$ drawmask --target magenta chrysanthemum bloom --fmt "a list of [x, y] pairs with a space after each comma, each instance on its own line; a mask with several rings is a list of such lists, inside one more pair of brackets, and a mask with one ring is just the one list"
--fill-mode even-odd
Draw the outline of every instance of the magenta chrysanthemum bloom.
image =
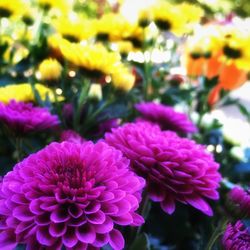
[[142, 119], [156, 123], [164, 130], [171, 130], [176, 132], [185, 133], [192, 133], [197, 132], [197, 128], [189, 119], [186, 114], [175, 111], [172, 107], [161, 104], [159, 104], [152, 102], [143, 102], [145, 103], [140, 103], [135, 105], [136, 110], [139, 111], [142, 116]]
[[27, 133], [36, 132], [44, 130], [55, 127], [55, 126], [59, 125], [59, 121], [58, 116], [51, 114], [46, 108], [38, 107], [34, 107], [32, 103], [19, 102], [12, 100], [7, 104], [0, 103], [0, 121], [10, 128], [13, 132], [20, 134]]
[[236, 187], [234, 187], [229, 193], [229, 197], [235, 204], [239, 209], [242, 214], [250, 216], [250, 194], [249, 190], [246, 190], [246, 191], [242, 188], [238, 186]]
[[249, 250], [250, 248], [250, 235], [249, 228], [245, 228], [241, 221], [237, 221], [235, 225], [229, 224], [228, 225], [225, 232], [223, 236], [222, 243], [225, 250]]
[[62, 132], [60, 138], [61, 143], [62, 141], [66, 141], [76, 143], [83, 143], [87, 141], [79, 134], [73, 130], [66, 130]]
[[114, 249], [121, 249], [125, 246], [123, 237], [115, 225], [125, 225], [139, 226], [144, 222], [143, 218], [136, 213], [141, 197], [141, 191], [144, 186], [144, 180], [129, 169], [129, 160], [123, 157], [121, 152], [102, 142], [95, 144], [88, 142], [83, 144], [66, 142], [53, 143], [40, 151], [31, 155], [15, 166], [13, 170], [4, 177], [0, 191], [0, 249], [13, 249], [17, 243], [27, 244], [27, 249], [46, 249], [61, 250], [62, 245], [68, 250], [96, 249], [108, 244]]
[[153, 125], [147, 122], [140, 122], [138, 123], [128, 123], [121, 127], [112, 130], [112, 133], [105, 133], [105, 141], [123, 152], [125, 156], [131, 160], [132, 167], [138, 175], [140, 175], [146, 179], [148, 192], [150, 197], [153, 201], [160, 202], [163, 210], [169, 214], [173, 213], [175, 209], [175, 202], [178, 201], [192, 206], [200, 210], [207, 215], [212, 215], [212, 211], [206, 200], [207, 198], [216, 200], [219, 196], [217, 190], [221, 177], [218, 171], [219, 166], [214, 160], [211, 154], [206, 151], [205, 147], [197, 144], [193, 141], [179, 137], [173, 132], [162, 132], [158, 125]]

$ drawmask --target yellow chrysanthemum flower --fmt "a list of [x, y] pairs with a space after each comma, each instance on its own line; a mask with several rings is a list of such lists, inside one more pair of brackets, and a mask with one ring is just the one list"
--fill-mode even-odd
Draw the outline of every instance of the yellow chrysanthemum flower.
[[152, 7], [153, 17], [155, 23], [159, 29], [166, 31], [171, 31], [171, 32], [179, 34], [185, 32], [183, 31], [185, 24], [184, 17], [183, 13], [180, 13], [179, 9], [175, 6], [165, 1], [156, 4]]
[[125, 17], [119, 14], [107, 14], [102, 16], [101, 20], [96, 21], [96, 27], [97, 37], [101, 40], [109, 40], [115, 42], [113, 41], [127, 40], [132, 42], [135, 47], [141, 46], [142, 41], [143, 37], [143, 31], [136, 23], [132, 23], [128, 21]]
[[0, 18], [3, 17], [10, 17], [10, 16], [23, 13], [25, 6], [22, 0], [11, 0], [13, 1], [5, 0], [1, 0], [0, 3]]
[[114, 87], [121, 90], [126, 92], [130, 91], [133, 87], [135, 82], [135, 78], [134, 74], [130, 71], [131, 70], [122, 64], [120, 64], [116, 69], [116, 70], [112, 75], [112, 83]]
[[223, 56], [222, 60], [226, 62], [228, 64], [235, 63], [238, 68], [241, 69], [249, 71], [250, 69], [250, 46], [249, 48], [250, 40], [250, 33], [249, 31], [240, 29], [237, 27], [232, 26], [227, 29], [224, 29], [224, 35], [222, 51], [223, 52]]
[[27, 25], [29, 26], [34, 24], [35, 20], [35, 17], [37, 13], [38, 15], [37, 10], [37, 9], [32, 8], [29, 6], [27, 6], [22, 14], [21, 20]]
[[175, 34], [176, 35], [182, 35], [182, 34], [190, 32], [190, 29], [194, 23], [198, 23], [200, 19], [203, 14], [203, 12], [200, 8], [193, 5], [187, 4], [174, 5], [165, 1], [159, 1], [152, 7], [153, 17], [155, 23], [158, 27], [160, 29], [165, 31], [169, 31]]
[[223, 44], [222, 33], [222, 27], [218, 25], [209, 25], [207, 26], [203, 26], [195, 31], [193, 35], [189, 37], [185, 45], [185, 49], [186, 53], [192, 57], [193, 59], [197, 59], [201, 57], [208, 58], [214, 55], [218, 54], [218, 53], [221, 49]]
[[46, 59], [41, 62], [38, 69], [38, 72], [41, 80], [46, 80], [50, 81], [59, 79], [61, 75], [62, 70], [62, 66], [61, 65], [56, 59], [50, 58], [48, 59]]
[[149, 8], [145, 8], [147, 9], [143, 9], [139, 11], [138, 16], [138, 20], [139, 26], [143, 27], [143, 28], [148, 26], [152, 20], [153, 19], [152, 12]]
[[59, 33], [66, 39], [72, 42], [79, 42], [82, 40], [88, 39], [94, 36], [95, 34], [95, 27], [94, 22], [91, 21], [86, 19], [80, 18], [81, 17], [77, 16], [74, 18], [70, 18], [70, 16], [64, 16], [54, 21], [54, 25], [58, 33]]
[[72, 1], [68, 0], [38, 0], [38, 4], [45, 9], [49, 9], [53, 8], [58, 9], [63, 12], [67, 12], [70, 8], [71, 10], [72, 5]]
[[101, 44], [94, 44], [90, 45], [88, 44], [82, 45], [84, 44], [77, 44], [68, 42], [64, 43], [60, 46], [62, 54], [66, 60], [82, 69], [86, 73], [93, 75], [97, 75], [102, 74], [109, 75], [113, 72], [115, 68], [120, 62], [120, 55], [114, 52], [110, 52]]
[[[35, 96], [32, 87], [29, 83], [23, 83], [19, 84], [13, 84], [2, 87], [0, 87], [0, 101], [4, 103], [8, 103], [11, 99], [14, 99], [18, 101], [28, 102], [31, 101], [35, 101]], [[48, 95], [49, 100], [53, 102], [55, 101], [55, 97], [53, 91], [45, 86], [39, 83], [36, 83], [34, 87], [39, 94], [39, 95], [42, 100], [45, 100]], [[61, 101], [64, 99], [62, 96], [58, 96], [56, 100]]]

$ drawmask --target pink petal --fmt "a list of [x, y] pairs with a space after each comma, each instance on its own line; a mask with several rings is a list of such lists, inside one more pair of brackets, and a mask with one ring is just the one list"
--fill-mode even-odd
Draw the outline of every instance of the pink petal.
[[96, 213], [88, 214], [87, 216], [87, 220], [93, 224], [101, 224], [105, 221], [105, 217], [106, 218], [104, 213], [103, 212], [99, 210], [100, 211], [94, 212]]
[[67, 229], [66, 224], [64, 223], [54, 223], [52, 222], [49, 227], [49, 232], [51, 235], [51, 236], [55, 237], [59, 237], [65, 234], [65, 233]]
[[67, 211], [68, 210], [61, 207], [59, 207], [52, 212], [50, 217], [53, 222], [57, 223], [64, 222], [68, 221], [70, 217], [69, 216]]
[[165, 198], [163, 202], [161, 202], [161, 207], [166, 213], [171, 215], [175, 210], [175, 203], [172, 197], [171, 196], [167, 196], [169, 197]]
[[13, 232], [9, 231], [4, 231], [0, 233], [0, 249], [3, 250], [11, 250], [15, 249], [15, 248], [17, 245], [15, 237], [15, 234]]
[[120, 231], [119, 231], [115, 229], [113, 229], [109, 234], [110, 238], [109, 243], [111, 247], [115, 250], [119, 250], [124, 248], [124, 246], [125, 242], [123, 237]]
[[101, 234], [110, 232], [113, 229], [114, 225], [112, 219], [109, 218], [111, 217], [106, 216], [106, 221], [105, 219], [104, 223], [97, 225], [95, 225], [95, 230], [97, 233], [101, 233]]
[[79, 240], [84, 243], [93, 243], [96, 237], [95, 231], [94, 230], [91, 225], [87, 224], [86, 224], [82, 226], [77, 228], [76, 231], [76, 235]]
[[63, 244], [67, 247], [73, 247], [77, 244], [78, 240], [77, 236], [76, 238], [75, 229], [72, 227], [68, 227], [66, 234], [63, 235], [62, 240]]
[[55, 242], [55, 238], [54, 238], [49, 234], [48, 229], [47, 227], [38, 227], [36, 233], [36, 237], [39, 243], [46, 246], [50, 246], [54, 244]]

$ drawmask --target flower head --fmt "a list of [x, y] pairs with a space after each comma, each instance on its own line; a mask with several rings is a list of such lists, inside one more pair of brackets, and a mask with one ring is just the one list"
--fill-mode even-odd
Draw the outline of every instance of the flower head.
[[[191, 30], [195, 23], [198, 23], [203, 14], [203, 13], [202, 9], [194, 5], [189, 4], [185, 3], [177, 5], [174, 5], [168, 2], [164, 1], [158, 1], [153, 7], [152, 5], [153, 18], [155, 23], [158, 27], [161, 30], [165, 31], [169, 31], [177, 35], [182, 35], [183, 33], [187, 33]], [[182, 14], [185, 13], [185, 15]]]
[[141, 190], [144, 185], [144, 180], [128, 169], [129, 161], [122, 156], [121, 152], [102, 142], [95, 144], [88, 142], [83, 144], [66, 142], [53, 143], [40, 151], [31, 155], [15, 166], [13, 170], [6, 175], [2, 182], [0, 192], [0, 210], [1, 218], [0, 241], [0, 248], [7, 247], [11, 249], [19, 243], [27, 245], [27, 249], [47, 249], [60, 250], [64, 244], [66, 249], [81, 249], [100, 248], [109, 243], [113, 249], [121, 249], [125, 246], [123, 237], [115, 225], [130, 225], [137, 226], [143, 224], [143, 218], [136, 213], [141, 197]]
[[103, 15], [98, 21], [97, 19], [96, 26], [97, 38], [101, 40], [119, 41], [123, 40], [127, 41], [131, 41], [135, 48], [136, 47], [141, 47], [143, 38], [143, 32], [142, 28], [138, 27], [138, 25], [129, 21], [123, 16], [120, 14], [117, 14], [110, 13]]
[[43, 60], [40, 64], [38, 69], [41, 77], [41, 80], [49, 80], [47, 81], [55, 80], [59, 79], [61, 75], [62, 70], [62, 66], [61, 65], [57, 60], [52, 58], [48, 58], [48, 59]]
[[[26, 102], [35, 101], [35, 94], [33, 90], [31, 85], [28, 83], [23, 83], [19, 84], [13, 84], [2, 87], [0, 87], [0, 102], [7, 103], [11, 100], [14, 99], [17, 101], [21, 101]], [[37, 91], [37, 92], [42, 100], [44, 100], [48, 97], [53, 103], [55, 100], [55, 96], [52, 90], [41, 84], [37, 83], [34, 86], [34, 90]], [[61, 101], [63, 100], [63, 96], [57, 96], [57, 101]]]
[[250, 41], [250, 33], [248, 29], [245, 29], [236, 25], [227, 25], [224, 31], [222, 54], [223, 55], [222, 60], [228, 64], [235, 63], [237, 68], [247, 71], [249, 71], [250, 63], [250, 50], [248, 45]]
[[193, 124], [185, 114], [175, 111], [172, 107], [161, 104], [159, 104], [152, 102], [147, 102], [143, 103], [135, 104], [135, 108], [141, 113], [143, 119], [156, 123], [164, 130], [172, 130], [176, 132], [187, 133], [193, 133], [197, 131], [197, 127]]
[[59, 120], [57, 116], [52, 114], [45, 108], [38, 107], [34, 107], [32, 103], [19, 102], [12, 100], [7, 104], [0, 103], [0, 122], [3, 123], [13, 131], [18, 134], [36, 132], [44, 130], [55, 127], [55, 126], [59, 125]]
[[113, 52], [109, 52], [103, 45], [99, 44], [84, 44], [86, 45], [72, 43], [66, 41], [66, 42], [62, 43], [60, 48], [61, 52], [65, 59], [69, 61], [69, 62], [83, 70], [83, 72], [95, 77], [103, 74], [106, 75], [110, 75], [114, 71], [116, 66], [120, 63], [120, 54]]
[[232, 202], [238, 207], [240, 211], [243, 215], [247, 215], [250, 216], [250, 190], [246, 190], [246, 192], [243, 188], [236, 186], [238, 187], [234, 187], [229, 193], [229, 197]]
[[3, 17], [10, 17], [12, 15], [19, 14], [23, 11], [23, 7], [24, 3], [22, 0], [14, 0], [10, 2], [11, 1], [5, 0], [1, 0], [0, 3], [0, 18]]
[[247, 250], [250, 249], [250, 235], [249, 228], [245, 228], [241, 221], [237, 221], [235, 225], [229, 224], [228, 225], [225, 232], [223, 236], [222, 243], [225, 250], [231, 250], [229, 249], [235, 250], [239, 249], [243, 250]]
[[71, 15], [66, 15], [59, 18], [54, 21], [54, 25], [57, 32], [61, 34], [63, 38], [64, 38], [72, 42], [79, 42], [83, 40], [88, 39], [94, 36], [95, 32], [95, 27], [94, 22], [87, 19], [80, 18], [80, 17], [75, 15], [73, 19]]
[[208, 215], [212, 215], [212, 211], [205, 198], [212, 199], [218, 199], [218, 194], [217, 190], [221, 177], [218, 171], [219, 166], [214, 160], [211, 154], [208, 153], [203, 146], [197, 144], [193, 141], [179, 137], [173, 132], [162, 132], [157, 125], [152, 125], [147, 122], [140, 122], [138, 123], [129, 123], [116, 129], [112, 129], [112, 133], [105, 133], [105, 141], [112, 146], [122, 151], [126, 157], [130, 159], [132, 167], [136, 173], [146, 179], [148, 192], [150, 197], [153, 201], [160, 202], [163, 210], [171, 215], [174, 211], [176, 201], [191, 205]]

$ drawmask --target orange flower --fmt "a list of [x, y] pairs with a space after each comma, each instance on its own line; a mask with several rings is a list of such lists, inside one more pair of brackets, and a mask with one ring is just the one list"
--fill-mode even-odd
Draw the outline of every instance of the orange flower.
[[209, 94], [208, 99], [208, 103], [211, 107], [212, 106], [219, 100], [220, 96], [220, 91], [223, 89], [228, 91], [233, 90], [239, 87], [247, 81], [247, 71], [242, 70], [237, 68], [237, 66], [233, 63], [229, 65], [223, 65], [220, 71], [219, 76], [218, 84], [213, 88]]
[[194, 60], [191, 56], [187, 56], [186, 65], [187, 75], [194, 77], [200, 76], [203, 75], [204, 71], [205, 59], [202, 57], [195, 59]]

